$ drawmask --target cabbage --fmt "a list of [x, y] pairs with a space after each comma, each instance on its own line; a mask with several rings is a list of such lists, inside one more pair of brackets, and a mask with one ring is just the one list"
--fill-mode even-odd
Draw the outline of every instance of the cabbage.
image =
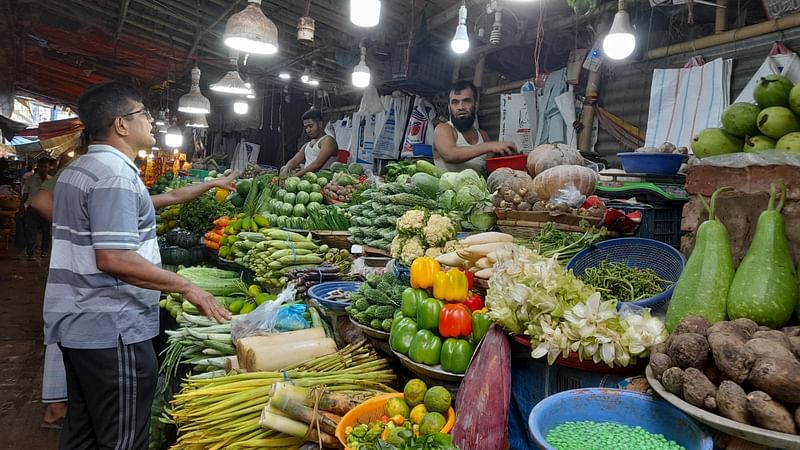
[[470, 228], [476, 231], [487, 231], [491, 229], [495, 226], [497, 219], [494, 209], [491, 205], [485, 205], [473, 207], [469, 215], [469, 220]]
[[478, 187], [473, 185], [467, 185], [457, 190], [455, 198], [453, 202], [453, 208], [465, 211], [475, 204], [483, 201], [488, 193], [484, 190], [482, 190]]
[[447, 190], [441, 194], [438, 199], [438, 206], [446, 211], [453, 209], [453, 202], [456, 195], [455, 191], [451, 190]]
[[455, 190], [459, 173], [453, 172], [448, 172], [443, 174], [440, 178], [439, 186], [441, 191], [451, 190]]
[[456, 187], [455, 185], [457, 191], [463, 188], [463, 187], [472, 185], [477, 187], [481, 190], [486, 190], [486, 183], [484, 179], [476, 172], [472, 169], [465, 169], [457, 174], [456, 181]]

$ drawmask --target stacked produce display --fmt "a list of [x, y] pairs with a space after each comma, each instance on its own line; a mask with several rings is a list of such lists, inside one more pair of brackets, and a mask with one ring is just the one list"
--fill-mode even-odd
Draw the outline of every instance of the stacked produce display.
[[483, 310], [483, 301], [477, 293], [471, 293], [467, 274], [457, 269], [441, 270], [441, 266], [433, 257], [419, 257], [414, 260], [411, 267], [411, 287], [403, 291], [400, 313], [393, 321], [388, 343], [395, 352], [408, 356], [413, 362], [429, 366], [440, 366], [442, 370], [455, 374], [463, 374], [466, 370], [476, 345], [487, 331], [489, 322]]
[[800, 87], [796, 86], [785, 76], [775, 74], [762, 77], [755, 87], [753, 96], [757, 104], [745, 103], [735, 103], [725, 110], [722, 117], [722, 128], [711, 128], [702, 130], [692, 139], [692, 150], [697, 157], [702, 158], [723, 154], [741, 152], [753, 153], [775, 149], [792, 152], [800, 152]]

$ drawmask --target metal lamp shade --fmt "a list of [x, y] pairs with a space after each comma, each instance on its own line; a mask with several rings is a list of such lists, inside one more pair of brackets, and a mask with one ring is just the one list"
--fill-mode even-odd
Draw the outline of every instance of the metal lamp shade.
[[226, 75], [216, 83], [211, 86], [210, 89], [218, 92], [239, 95], [247, 95], [253, 93], [252, 89], [248, 88], [236, 70], [226, 72]]
[[275, 54], [278, 50], [278, 31], [276, 25], [264, 15], [260, 7], [261, 0], [250, 0], [248, 6], [243, 10], [231, 16], [227, 22], [223, 38], [225, 45], [232, 48], [243, 52], [257, 54]]
[[201, 94], [199, 86], [200, 72], [199, 68], [196, 67], [192, 69], [192, 82], [190, 92], [181, 97], [179, 101], [178, 111], [190, 114], [208, 114], [210, 111], [210, 100]]

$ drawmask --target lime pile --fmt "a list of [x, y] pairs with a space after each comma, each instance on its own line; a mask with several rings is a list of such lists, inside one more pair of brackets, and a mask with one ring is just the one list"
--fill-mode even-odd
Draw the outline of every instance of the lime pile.
[[553, 428], [548, 432], [546, 438], [547, 442], [557, 450], [687, 450], [674, 441], [668, 440], [661, 434], [653, 434], [638, 426], [634, 427], [616, 423], [587, 421], [567, 421]]

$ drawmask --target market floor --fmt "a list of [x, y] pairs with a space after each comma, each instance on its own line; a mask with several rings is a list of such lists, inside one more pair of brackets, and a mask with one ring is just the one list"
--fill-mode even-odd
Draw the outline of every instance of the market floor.
[[24, 255], [20, 255], [13, 248], [6, 250], [0, 249], [0, 322], [4, 331], [0, 337], [0, 421], [0, 449], [53, 450], [57, 448], [59, 431], [41, 428], [45, 406], [40, 402], [44, 350], [42, 330], [42, 304], [48, 264], [47, 258], [29, 262]]

